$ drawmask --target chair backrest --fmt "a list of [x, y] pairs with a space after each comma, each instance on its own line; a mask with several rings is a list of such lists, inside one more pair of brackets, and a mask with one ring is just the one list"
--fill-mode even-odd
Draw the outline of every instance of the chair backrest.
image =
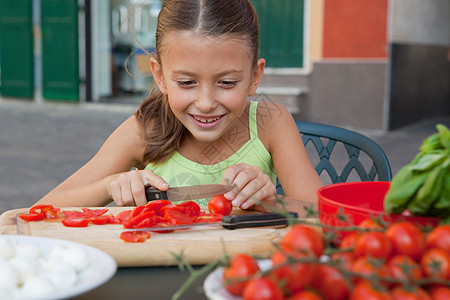
[[[335, 126], [303, 121], [296, 121], [297, 126], [302, 136], [303, 142], [310, 158], [317, 172], [321, 177], [325, 184], [323, 173], [326, 172], [329, 177], [330, 183], [335, 183], [351, 181], [375, 181], [377, 176], [377, 181], [390, 181], [392, 177], [391, 168], [387, 157], [382, 149], [371, 139], [359, 133]], [[277, 179], [277, 193], [284, 195], [280, 184]], [[357, 173], [357, 180], [352, 179]]]

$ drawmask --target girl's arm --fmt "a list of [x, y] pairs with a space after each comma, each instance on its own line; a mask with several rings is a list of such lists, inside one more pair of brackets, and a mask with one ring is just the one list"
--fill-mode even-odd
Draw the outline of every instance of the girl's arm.
[[309, 202], [315, 204], [317, 200], [317, 191], [323, 184], [321, 180], [310, 161], [297, 126], [291, 115], [283, 106], [273, 103], [265, 103], [264, 105], [271, 106], [273, 110], [272, 117], [265, 121], [267, 124], [259, 135], [271, 154], [278, 178], [287, 197]]
[[51, 204], [58, 207], [77, 206], [103, 206], [114, 200], [117, 205], [141, 205], [145, 203], [144, 179], [155, 186], [161, 188], [165, 182], [151, 171], [129, 171], [133, 166], [143, 169], [143, 165], [142, 158], [145, 146], [140, 127], [136, 118], [132, 116], [119, 126], [109, 137], [94, 157], [87, 163], [77, 171], [40, 200], [39, 199], [38, 204]]

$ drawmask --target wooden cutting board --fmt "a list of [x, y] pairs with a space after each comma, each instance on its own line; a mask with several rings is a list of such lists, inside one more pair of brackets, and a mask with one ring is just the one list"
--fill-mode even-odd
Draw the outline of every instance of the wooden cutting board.
[[[0, 216], [0, 234], [20, 234], [69, 240], [86, 244], [100, 249], [110, 254], [116, 261], [119, 267], [134, 266], [157, 266], [176, 265], [175, 255], [183, 254], [185, 261], [193, 265], [200, 265], [209, 263], [219, 258], [225, 254], [232, 255], [238, 253], [246, 253], [264, 258], [268, 258], [277, 249], [273, 244], [278, 242], [288, 228], [282, 228], [248, 228], [232, 230], [227, 230], [221, 227], [201, 228], [176, 231], [169, 233], [151, 233], [151, 238], [143, 243], [126, 243], [118, 237], [124, 229], [121, 224], [95, 225], [91, 224], [87, 227], [81, 228], [66, 227], [58, 220], [26, 222], [17, 217], [19, 213], [28, 212], [30, 208], [25, 208], [7, 211]], [[115, 215], [121, 211], [131, 209], [120, 207], [106, 207]], [[62, 210], [80, 210], [80, 208], [65, 208]], [[93, 210], [99, 207], [92, 207]], [[240, 214], [240, 210], [235, 210]]]

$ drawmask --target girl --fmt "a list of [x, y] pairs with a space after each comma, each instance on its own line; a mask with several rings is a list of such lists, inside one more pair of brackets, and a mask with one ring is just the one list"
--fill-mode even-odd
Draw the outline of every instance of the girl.
[[256, 200], [268, 205], [274, 205], [276, 190], [274, 186], [277, 175], [287, 196], [304, 201], [315, 202], [316, 191], [322, 184], [307, 155], [297, 128], [289, 112], [279, 104], [249, 102], [246, 97], [254, 95], [263, 73], [266, 60], [258, 57], [258, 28], [256, 11], [248, 0], [166, 0], [163, 5], [158, 20], [156, 36], [156, 54], [150, 61], [151, 68], [158, 90], [153, 89], [149, 96], [141, 105], [137, 112], [114, 131], [98, 152], [89, 162], [38, 202], [60, 206], [104, 206], [113, 200], [119, 206], [145, 205], [145, 187], [150, 185], [162, 190], [175, 186], [212, 183], [230, 184], [235, 188], [224, 195], [234, 206], [244, 209], [265, 209]]

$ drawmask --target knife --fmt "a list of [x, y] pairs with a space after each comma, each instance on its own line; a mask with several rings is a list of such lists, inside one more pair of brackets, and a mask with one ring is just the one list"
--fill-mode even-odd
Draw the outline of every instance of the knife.
[[162, 191], [155, 188], [151, 186], [146, 188], [146, 195], [147, 201], [158, 200], [164, 199], [171, 201], [182, 201], [200, 199], [208, 198], [214, 196], [223, 194], [231, 190], [233, 187], [228, 185], [214, 184], [208, 184], [204, 185], [195, 185], [180, 187], [176, 187], [170, 188], [166, 191]]
[[162, 231], [182, 229], [188, 229], [202, 227], [219, 227], [221, 226], [226, 229], [231, 230], [241, 228], [259, 227], [283, 225], [288, 225], [291, 218], [292, 219], [298, 219], [298, 214], [295, 212], [289, 212], [285, 214], [270, 212], [262, 212], [260, 213], [251, 213], [235, 215], [228, 215], [223, 217], [221, 221], [184, 224], [177, 225], [159, 226], [140, 228], [134, 228], [126, 229], [126, 231]]

